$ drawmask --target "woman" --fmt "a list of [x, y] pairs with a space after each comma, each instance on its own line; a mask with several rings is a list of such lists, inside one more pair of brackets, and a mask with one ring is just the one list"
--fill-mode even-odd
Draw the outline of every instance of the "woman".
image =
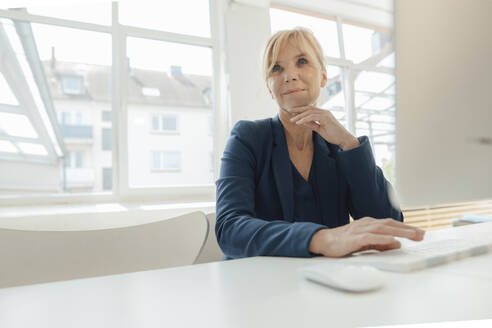
[[[278, 32], [272, 36], [267, 45], [264, 55], [264, 75], [268, 90], [279, 106], [279, 112], [275, 118], [253, 121], [240, 121], [234, 127], [223, 154], [220, 176], [217, 181], [216, 228], [217, 240], [227, 259], [254, 256], [288, 256], [307, 257], [315, 255], [339, 257], [366, 249], [386, 250], [399, 248], [400, 244], [394, 237], [403, 237], [418, 241], [423, 239], [424, 231], [404, 224], [402, 213], [392, 206], [388, 197], [389, 184], [385, 179], [381, 170], [375, 164], [368, 137], [356, 138], [339, 123], [330, 112], [316, 107], [321, 88], [325, 86], [327, 78], [321, 47], [310, 31], [300, 28]], [[349, 213], [355, 220], [349, 225]]]

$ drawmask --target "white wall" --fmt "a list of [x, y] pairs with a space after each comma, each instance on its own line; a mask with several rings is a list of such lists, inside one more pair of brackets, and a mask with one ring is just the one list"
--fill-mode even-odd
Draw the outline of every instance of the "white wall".
[[275, 116], [277, 112], [276, 104], [269, 95], [262, 77], [262, 55], [270, 34], [270, 25], [269, 8], [257, 7], [234, 3], [230, 3], [226, 10], [226, 50], [230, 98], [231, 128], [238, 120], [245, 119], [251, 120]]
[[[418, 207], [491, 198], [492, 194], [492, 38], [492, 2], [488, 0], [463, 1], [459, 0], [397, 0], [395, 7], [395, 30], [397, 81], [397, 177], [398, 192], [403, 207]], [[490, 144], [480, 143], [478, 138], [489, 138]]]

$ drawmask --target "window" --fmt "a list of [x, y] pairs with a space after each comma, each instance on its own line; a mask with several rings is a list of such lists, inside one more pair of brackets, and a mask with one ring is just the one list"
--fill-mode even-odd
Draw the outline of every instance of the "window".
[[177, 123], [177, 116], [175, 115], [163, 114], [153, 114], [152, 117], [152, 132], [172, 133], [176, 133], [178, 132]]
[[[221, 92], [211, 86], [223, 81], [214, 72], [220, 72], [223, 65], [222, 55], [213, 52], [216, 38], [211, 35], [210, 12], [219, 10], [214, 1], [209, 9], [209, 0], [185, 0], [173, 3], [142, 0], [137, 5], [130, 2], [64, 4], [57, 2], [49, 5], [45, 2], [26, 4], [26, 9], [1, 8], [0, 19], [0, 165], [7, 171], [15, 170], [19, 161], [31, 164], [21, 167], [32, 175], [46, 175], [52, 177], [50, 187], [54, 194], [45, 195], [59, 201], [58, 195], [65, 193], [82, 193], [65, 199], [76, 202], [95, 195], [88, 194], [112, 190], [112, 169], [115, 168], [114, 183], [119, 188], [108, 199], [128, 198], [167, 193], [190, 194], [213, 197], [213, 173], [209, 171], [208, 154], [213, 150], [214, 135], [206, 128], [208, 117], [214, 116], [214, 97]], [[23, 200], [21, 193], [35, 194], [40, 190], [46, 190], [43, 182], [31, 179], [33, 185], [17, 193], [15, 180], [4, 189], [0, 188], [0, 194]], [[16, 21], [4, 10], [21, 10], [23, 21]], [[119, 32], [114, 34], [113, 21], [118, 24]], [[118, 115], [112, 116], [112, 108], [119, 108]], [[4, 205], [8, 201], [0, 196], [0, 203]], [[148, 155], [159, 148], [159, 155]], [[194, 22], [183, 21], [183, 15]], [[211, 62], [220, 63], [215, 69]], [[112, 145], [113, 138], [119, 145]], [[37, 201], [34, 195], [29, 201]], [[118, 135], [112, 138], [112, 131]]]
[[65, 111], [60, 113], [61, 115], [60, 123], [65, 124], [71, 124], [71, 113], [69, 112], [65, 112]]
[[82, 168], [83, 166], [83, 153], [81, 152], [76, 152], [74, 153], [75, 157], [75, 168]]
[[102, 171], [103, 181], [103, 185], [102, 189], [105, 190], [112, 190], [112, 168], [103, 168]]
[[75, 169], [84, 167], [84, 156], [83, 152], [77, 151], [73, 152], [68, 152], [66, 155], [65, 160], [65, 164], [66, 168], [71, 168]]
[[103, 110], [102, 113], [102, 121], [105, 122], [112, 122], [112, 113], [111, 111]]
[[[131, 37], [127, 37], [127, 52], [129, 60], [128, 95], [127, 107], [128, 117], [128, 174], [130, 188], [200, 185], [213, 184], [213, 172], [210, 172], [208, 157], [213, 148], [214, 135], [209, 133], [208, 125], [209, 117], [213, 116], [213, 105], [203, 95], [212, 90], [212, 51], [208, 47], [183, 44]], [[142, 95], [142, 88], [149, 86], [160, 90], [160, 96]], [[162, 149], [179, 149], [181, 153], [158, 154], [153, 150]], [[155, 171], [180, 171], [178, 172], [157, 172]], [[148, 159], [149, 163], [141, 159]]]
[[164, 171], [177, 171], [181, 169], [181, 156], [180, 152], [176, 151], [154, 151], [151, 153], [152, 161], [152, 170], [155, 171], [163, 170]]
[[64, 94], [69, 95], [81, 95], [85, 94], [84, 80], [82, 76], [74, 75], [63, 75], [61, 78], [61, 87]]
[[112, 129], [110, 128], [103, 128], [102, 131], [102, 149], [105, 150], [112, 150]]
[[[99, 147], [92, 147], [94, 142], [102, 144], [102, 137], [93, 134], [93, 124], [99, 124], [100, 115], [95, 115], [104, 110], [110, 113], [111, 107], [111, 36], [103, 32], [21, 21], [0, 17], [0, 47], [2, 53], [0, 87], [0, 126], [3, 143], [0, 147], [0, 162], [6, 171], [16, 170], [16, 162], [29, 163], [23, 166], [18, 179], [11, 179], [5, 190], [0, 190], [0, 194], [11, 194], [21, 180], [24, 173], [28, 176], [44, 175], [52, 177], [49, 189], [55, 185], [56, 193], [77, 192], [93, 192], [102, 191], [102, 181], [95, 181], [95, 172], [112, 165], [112, 156], [103, 155]], [[31, 179], [30, 185], [21, 192], [34, 193], [47, 188], [46, 181]]]
[[144, 96], [155, 97], [159, 97], [160, 95], [160, 91], [158, 88], [148, 87], [142, 87], [142, 93]]
[[64, 125], [76, 125], [80, 126], [83, 125], [83, 113], [78, 111], [74, 112], [71, 112], [63, 111], [61, 112], [60, 113], [60, 123]]
[[339, 121], [354, 134], [358, 136], [367, 135], [371, 143], [377, 165], [382, 168], [386, 177], [390, 181], [394, 183], [395, 134], [395, 102], [394, 53], [392, 43], [392, 31], [379, 28], [344, 21], [341, 17], [332, 17], [320, 18], [305, 14], [296, 13], [282, 9], [270, 8], [272, 34], [281, 29], [292, 28], [302, 26], [310, 29], [321, 44], [325, 55], [328, 82], [321, 93], [318, 105], [323, 109], [330, 110]]

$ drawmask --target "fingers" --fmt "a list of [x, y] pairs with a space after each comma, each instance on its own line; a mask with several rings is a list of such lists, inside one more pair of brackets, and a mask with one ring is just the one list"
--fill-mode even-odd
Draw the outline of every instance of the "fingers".
[[397, 244], [396, 242], [392, 244], [380, 245], [367, 245], [356, 251], [358, 252], [368, 250], [370, 250], [385, 251], [397, 249], [401, 247], [401, 244], [398, 242]]
[[365, 230], [373, 233], [382, 234], [406, 238], [416, 241], [419, 241], [423, 239], [425, 232], [424, 230], [404, 224], [391, 218], [381, 219], [377, 219], [366, 217], [354, 222], [360, 221], [362, 226], [364, 226]]
[[418, 230], [414, 229], [407, 228], [403, 228], [391, 226], [390, 225], [378, 224], [378, 225], [371, 227], [370, 231], [377, 234], [381, 234], [388, 235], [405, 238], [417, 241], [421, 240], [423, 238], [423, 234], [420, 234]]
[[381, 235], [370, 233], [362, 233], [352, 240], [351, 251], [348, 253], [353, 253], [368, 250], [375, 250], [382, 251], [396, 249], [400, 248], [401, 246], [400, 242], [391, 236], [385, 235]]
[[293, 113], [294, 117], [293, 115], [290, 119], [290, 121], [294, 123], [302, 119], [311, 114], [316, 113], [316, 111], [312, 110], [306, 110], [306, 111], [299, 114], [297, 114]]
[[316, 132], [318, 132], [320, 128], [320, 124], [319, 126], [316, 122], [307, 122], [303, 124], [305, 126]]
[[302, 124], [309, 122], [320, 121], [324, 118], [324, 115], [321, 113], [309, 113], [300, 118], [297, 117], [304, 114], [304, 113], [290, 119], [292, 120], [290, 121], [294, 122], [299, 125]]

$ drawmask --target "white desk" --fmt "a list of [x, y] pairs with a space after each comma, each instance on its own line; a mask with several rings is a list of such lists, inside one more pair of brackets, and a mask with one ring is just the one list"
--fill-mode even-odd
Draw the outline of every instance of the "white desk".
[[29, 327], [56, 328], [75, 327], [87, 328], [160, 327], [311, 327], [319, 326], [332, 327], [370, 326], [481, 319], [492, 319], [492, 254], [482, 256], [462, 260], [447, 265], [407, 274], [388, 273], [388, 285], [379, 291], [363, 294], [350, 294], [337, 291], [306, 281], [298, 276], [296, 271], [299, 267], [333, 259], [315, 258], [309, 259], [260, 257], [224, 262], [53, 283], [0, 289], [0, 328]]

